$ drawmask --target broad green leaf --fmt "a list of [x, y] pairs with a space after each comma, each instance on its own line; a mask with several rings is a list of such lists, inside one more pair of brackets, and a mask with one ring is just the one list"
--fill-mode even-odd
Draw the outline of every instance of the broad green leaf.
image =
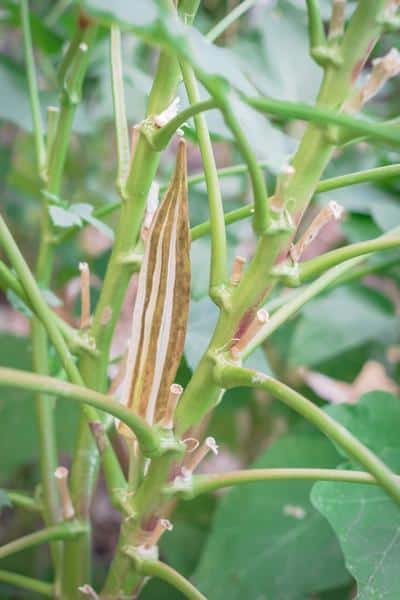
[[162, 4], [152, 0], [147, 1], [144, 10], [138, 10], [132, 3], [126, 3], [121, 0], [115, 3], [111, 4], [105, 0], [85, 0], [85, 9], [105, 23], [117, 22], [123, 29], [131, 30], [150, 42], [155, 43], [172, 50], [191, 63], [197, 71], [203, 74], [209, 85], [224, 85], [228, 83], [246, 93], [253, 93], [254, 89], [240, 69], [236, 58], [230, 50], [212, 44], [195, 28], [186, 26], [163, 8]]
[[[326, 482], [318, 482], [314, 487], [312, 493], [312, 503], [328, 520], [338, 535], [345, 557], [347, 567], [357, 581], [358, 587], [357, 600], [397, 600], [400, 596], [400, 580], [398, 576], [398, 566], [400, 559], [400, 546], [399, 507], [378, 487], [372, 486]], [[328, 412], [373, 450], [396, 472], [400, 472], [400, 445], [398, 433], [400, 425], [400, 405], [399, 398], [383, 392], [374, 392], [363, 396], [356, 405], [329, 407]]]
[[376, 391], [363, 395], [355, 405], [339, 405], [326, 407], [326, 410], [335, 420], [341, 423], [366, 445], [374, 451], [380, 453], [383, 449], [392, 447], [400, 449], [400, 439], [398, 433], [400, 425], [400, 399], [387, 392], [381, 391]]
[[0, 119], [10, 121], [24, 129], [31, 130], [32, 126], [31, 115], [28, 96], [28, 91], [24, 75], [20, 69], [16, 65], [5, 59], [0, 59], [0, 87], [1, 91], [0, 114]]
[[256, 82], [257, 88], [268, 95], [290, 100], [312, 101], [315, 97], [322, 77], [322, 70], [314, 62], [309, 55], [309, 43], [307, 29], [307, 16], [304, 10], [304, 1], [301, 8], [294, 7], [292, 3], [287, 0], [281, 0], [266, 7], [260, 7], [260, 17], [256, 23], [262, 37], [262, 50], [265, 67]]
[[[222, 500], [216, 513], [214, 525], [194, 579], [202, 592], [212, 600], [237, 600], [263, 598], [294, 600], [306, 600], [312, 593], [338, 586], [347, 582], [349, 577], [344, 566], [343, 559], [339, 546], [330, 528], [326, 526], [312, 506], [309, 497], [312, 484], [308, 482], [279, 481], [275, 482], [262, 482], [234, 489]], [[293, 432], [280, 439], [255, 463], [254, 467], [305, 467], [335, 467], [340, 459], [330, 442], [317, 433]]]
[[397, 327], [398, 319], [394, 314], [393, 306], [384, 296], [373, 290], [357, 285], [335, 289], [307, 304], [298, 319], [290, 346], [289, 355], [289, 362], [294, 365], [312, 366], [333, 358], [341, 353], [360, 346], [369, 341], [376, 340], [388, 340]]
[[[400, 557], [399, 509], [380, 488], [371, 486], [328, 482], [320, 482], [314, 486], [311, 497], [314, 505], [327, 519], [337, 534], [345, 556], [347, 568], [356, 579], [358, 591], [357, 600], [398, 600], [400, 596], [400, 579], [398, 575], [398, 568]], [[400, 454], [393, 466], [400, 468]]]

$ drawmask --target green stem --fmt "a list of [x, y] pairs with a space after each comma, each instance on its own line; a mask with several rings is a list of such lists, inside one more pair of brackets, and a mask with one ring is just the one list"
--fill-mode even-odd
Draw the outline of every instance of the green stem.
[[3, 218], [0, 215], [0, 240], [7, 255], [17, 274], [25, 293], [29, 298], [36, 313], [45, 327], [50, 338], [71, 381], [78, 384], [82, 384], [82, 379], [64, 339], [57, 326], [52, 312], [47, 305], [33, 276], [9, 230]]
[[126, 114], [121, 53], [121, 36], [119, 28], [115, 25], [111, 25], [111, 32], [110, 43], [111, 65], [113, 100], [115, 119], [115, 124], [117, 144], [118, 162], [117, 186], [121, 194], [123, 189], [129, 169], [130, 155], [129, 138]]
[[292, 317], [310, 300], [330, 286], [342, 276], [350, 271], [363, 260], [363, 256], [353, 258], [338, 265], [329, 270], [316, 280], [302, 290], [275, 312], [267, 322], [257, 333], [246, 348], [242, 357], [246, 357], [250, 354], [281, 325]]
[[34, 60], [32, 38], [30, 29], [28, 0], [21, 0], [20, 5], [20, 12], [23, 36], [24, 43], [25, 59], [27, 70], [31, 111], [35, 141], [37, 165], [37, 170], [41, 177], [44, 171], [46, 160], [46, 153], [43, 133], [43, 129], [38, 90], [37, 82], [36, 69]]
[[4, 558], [16, 553], [36, 546], [43, 543], [58, 540], [65, 540], [84, 534], [87, 528], [81, 523], [77, 521], [73, 522], [67, 522], [52, 526], [22, 537], [0, 547], [0, 559]]
[[[144, 135], [140, 135], [124, 190], [124, 200], [116, 233], [114, 245], [93, 319], [93, 323], [89, 333], [95, 341], [98, 353], [96, 357], [87, 354], [82, 357], [81, 371], [87, 386], [96, 390], [105, 391], [107, 387], [107, 370], [112, 336], [118, 319], [125, 294], [134, 266], [126, 262], [126, 257], [132, 254], [136, 246], [147, 197], [158, 167], [160, 156], [152, 147]], [[87, 519], [98, 468], [97, 451], [85, 419], [81, 418], [71, 474], [71, 492], [75, 506], [79, 507], [79, 517]], [[167, 51], [162, 51], [150, 94], [147, 109], [147, 116], [158, 114], [170, 104], [174, 97], [179, 79], [179, 67], [177, 59]], [[65, 551], [64, 600], [74, 600], [77, 587], [87, 582], [89, 578], [80, 558], [85, 550], [89, 552], [88, 540], [66, 544]], [[120, 553], [118, 549], [110, 568], [110, 578], [120, 583]], [[179, 3], [184, 4], [183, 9], [189, 14], [193, 14], [198, 3], [194, 0]], [[119, 593], [112, 587], [110, 595]]]
[[0, 582], [22, 588], [31, 592], [39, 594], [50, 598], [54, 598], [54, 589], [52, 584], [44, 582], [28, 577], [19, 574], [6, 571], [0, 571]]
[[[198, 90], [196, 94], [193, 91], [193, 78], [197, 88], [197, 86], [193, 72], [191, 87], [191, 97], [197, 99], [193, 100], [189, 97], [191, 105], [180, 112], [165, 125], [160, 129], [156, 130], [151, 136], [151, 144], [153, 148], [159, 151], [166, 147], [178, 129], [184, 125], [190, 118], [194, 117], [196, 123], [196, 117], [200, 116], [203, 112], [213, 109], [218, 108], [217, 102], [213, 99], [202, 101], [201, 102]], [[189, 65], [181, 66], [182, 70], [186, 67], [186, 72], [190, 69]], [[187, 91], [189, 96], [189, 91]]]
[[183, 594], [187, 598], [190, 600], [207, 600], [205, 596], [193, 586], [190, 582], [174, 569], [170, 566], [158, 560], [144, 559], [139, 558], [137, 554], [136, 549], [127, 547], [124, 552], [132, 558], [136, 568], [139, 573], [144, 576], [156, 577], [168, 583]]
[[381, 124], [368, 121], [364, 119], [358, 119], [345, 114], [306, 104], [264, 97], [254, 98], [245, 96], [245, 101], [252, 107], [261, 112], [281, 117], [289, 120], [298, 119], [304, 120], [321, 126], [330, 125], [336, 125], [354, 134], [366, 136], [370, 138], [399, 145], [400, 143], [400, 131], [397, 126]]
[[[40, 240], [36, 269], [36, 279], [39, 285], [48, 288], [50, 284], [54, 254], [52, 225], [48, 209], [50, 202], [59, 197], [62, 177], [74, 115], [80, 95], [84, 74], [88, 63], [89, 51], [96, 34], [96, 28], [89, 26], [82, 29], [79, 25], [60, 69], [62, 89], [56, 131], [51, 133], [52, 140], [46, 160], [45, 178], [46, 184], [42, 199], [42, 206]], [[39, 436], [40, 458], [40, 468], [44, 499], [44, 516], [47, 524], [56, 523], [59, 518], [59, 498], [55, 479], [53, 475], [58, 463], [54, 419], [54, 404], [46, 397], [39, 393], [36, 400], [36, 418]], [[31, 326], [33, 367], [37, 372], [45, 375], [49, 373], [48, 343], [45, 328], [35, 317]], [[56, 572], [56, 580], [60, 575], [61, 546], [53, 544], [51, 549]], [[68, 358], [68, 364], [73, 368], [74, 376], [79, 375], [72, 360], [67, 357], [68, 349], [63, 358]]]
[[[127, 409], [116, 400], [106, 395], [85, 387], [73, 384], [50, 377], [27, 372], [19, 370], [0, 367], [0, 387], [10, 387], [34, 391], [38, 391], [62, 397], [83, 404], [90, 406], [112, 415], [126, 424], [135, 434], [145, 455], [156, 455], [161, 453], [161, 443], [159, 434], [154, 430], [139, 416]], [[92, 422], [96, 421], [97, 414], [90, 413]]]
[[236, 6], [216, 25], [209, 31], [206, 37], [209, 41], [213, 42], [225, 31], [237, 20], [258, 2], [260, 0], [244, 0]]
[[324, 30], [324, 25], [322, 20], [318, 3], [318, 0], [306, 0], [308, 15], [308, 26], [310, 46], [311, 53], [313, 49], [322, 46], [326, 43], [326, 38]]
[[376, 479], [367, 472], [341, 469], [295, 468], [281, 468], [261, 469], [262, 468], [233, 471], [220, 474], [202, 475], [194, 475], [191, 488], [186, 492], [181, 493], [172, 486], [166, 489], [166, 494], [179, 493], [179, 496], [189, 500], [196, 497], [201, 494], [215, 491], [222, 488], [264, 481], [301, 480], [320, 481], [330, 481], [354, 483], [377, 484]]
[[[53, 475], [54, 471], [57, 466], [57, 451], [53, 413], [54, 406], [40, 394], [36, 397], [36, 418], [39, 442], [40, 469], [44, 501], [44, 518], [46, 523], [50, 525], [58, 521], [59, 517], [59, 500], [57, 487]], [[29, 19], [28, 0], [22, 0], [21, 5], [21, 18], [24, 37], [25, 55], [28, 77], [32, 118], [35, 138], [37, 169], [40, 179], [46, 179], [46, 164], [49, 158], [46, 154], [41, 115]], [[34, 370], [45, 373], [49, 371], [47, 341], [43, 326], [34, 318], [31, 324], [32, 346], [32, 358]], [[50, 263], [52, 254], [49, 250], [48, 239], [48, 221], [47, 208], [43, 207], [41, 221], [42, 234], [39, 249], [38, 267], [37, 274], [39, 283], [48, 284], [49, 276], [48, 264]], [[52, 544], [51, 553], [56, 572], [58, 572], [61, 558], [61, 549], [59, 544]]]
[[[400, 226], [390, 232], [375, 239], [348, 245], [331, 251], [302, 263], [299, 266], [298, 281], [302, 283], [319, 275], [328, 269], [355, 257], [366, 255], [379, 251], [400, 247]], [[284, 278], [286, 286], [290, 280], [290, 275], [288, 279]]]
[[226, 388], [239, 386], [250, 387], [267, 391], [298, 413], [320, 430], [345, 451], [348, 457], [362, 466], [370, 473], [396, 503], [400, 506], [400, 482], [386, 465], [343, 426], [306, 398], [294, 390], [279, 381], [252, 370], [235, 366], [222, 361], [217, 368], [217, 377], [222, 387]]
[[12, 490], [5, 490], [7, 498], [11, 501], [13, 505], [17, 506], [32, 512], [40, 512], [43, 508], [37, 499], [20, 492]]
[[[369, 182], [376, 183], [400, 175], [400, 164], [394, 164], [326, 179], [319, 182], [316, 187], [315, 193], [322, 193], [335, 189]], [[230, 224], [249, 217], [254, 214], [254, 203], [249, 204], [224, 214], [225, 224]], [[221, 178], [245, 174], [248, 172], [248, 165], [244, 163], [216, 170], [219, 178]], [[94, 211], [94, 215], [98, 218], [105, 217], [121, 207], [121, 202], [117, 201], [100, 207]], [[210, 232], [211, 222], [207, 221], [191, 228], [192, 240], [197, 239]], [[189, 186], [204, 182], [206, 175], [202, 172], [188, 177], [188, 184]], [[258, 161], [258, 166], [264, 168], [268, 166], [269, 161]], [[63, 240], [78, 230], [72, 228], [64, 235]], [[167, 186], [166, 184], [160, 187], [161, 192], [166, 190]]]
[[[94, 350], [91, 346], [89, 341], [82, 336], [79, 331], [70, 325], [54, 311], [53, 317], [59, 329], [63, 335], [71, 351], [81, 351], [94, 352]], [[34, 310], [30, 301], [19, 281], [8, 267], [0, 260], [0, 289], [5, 291], [9, 289], [13, 291], [30, 309]]]
[[334, 189], [365, 183], [377, 183], [393, 177], [396, 177], [400, 175], [400, 164], [394, 164], [375, 168], [326, 179], [319, 182], [316, 187], [316, 193], [321, 193], [330, 191]]
[[234, 136], [237, 145], [247, 165], [253, 191], [254, 203], [254, 211], [253, 226], [256, 233], [264, 234], [268, 227], [270, 220], [267, 189], [263, 173], [258, 164], [252, 149], [232, 110], [230, 109], [228, 104], [225, 101], [222, 107], [224, 119]]
[[[223, 306], [223, 294], [227, 279], [227, 250], [223, 206], [214, 154], [205, 116], [198, 113], [194, 118], [202, 159], [207, 189], [209, 210], [211, 225], [211, 252], [210, 275], [210, 296], [218, 306]], [[191, 66], [187, 64], [181, 64], [181, 70], [188, 97], [193, 106], [198, 106], [200, 95], [195, 75]]]
[[[230, 314], [221, 313], [212, 340], [184, 392], [176, 409], [176, 433], [181, 434], [204, 417], [206, 413], [218, 403], [223, 392], [218, 384], [214, 383], [212, 378], [213, 358], [218, 351], [229, 346], [254, 313], [257, 307], [264, 302], [274, 283], [271, 272], [277, 257], [287, 251], [292, 232], [262, 236], [258, 244], [255, 255], [241, 281], [232, 294]], [[317, 106], [330, 111], [338, 110], [353, 90], [354, 82], [373, 48], [382, 30], [382, 26], [379, 20], [385, 4], [385, 0], [363, 0], [356, 8], [347, 27], [340, 49], [343, 60], [340, 66], [327, 66], [317, 101]], [[334, 151], [334, 144], [327, 139], [324, 130], [309, 123], [292, 163], [295, 173], [285, 189], [284, 200], [294, 223], [298, 224]], [[200, 71], [198, 77], [212, 94], [211, 83]]]

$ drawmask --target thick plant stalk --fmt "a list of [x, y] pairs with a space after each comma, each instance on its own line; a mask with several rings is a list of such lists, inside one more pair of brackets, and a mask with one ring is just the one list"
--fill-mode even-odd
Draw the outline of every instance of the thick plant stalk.
[[[36, 271], [37, 282], [44, 288], [49, 287], [51, 276], [54, 250], [51, 238], [51, 223], [48, 211], [49, 198], [58, 198], [69, 137], [76, 105], [79, 101], [82, 82], [87, 63], [89, 46], [95, 36], [95, 29], [91, 27], [88, 20], [80, 18], [78, 30], [67, 54], [70, 69], [65, 72], [65, 83], [61, 96], [61, 106], [55, 131], [51, 131], [52, 143], [48, 145], [48, 153], [47, 157], [44, 144], [31, 37], [29, 26], [28, 3], [24, 0], [21, 4], [21, 11], [32, 113], [35, 134], [38, 174], [45, 182], [45, 191], [42, 201], [41, 234]], [[40, 467], [44, 498], [44, 516], [48, 525], [57, 522], [60, 517], [58, 494], [53, 475], [58, 462], [54, 426], [54, 404], [41, 394], [37, 394], [36, 411], [39, 435]], [[47, 337], [42, 324], [34, 316], [31, 327], [33, 367], [39, 373], [47, 374], [49, 370]], [[58, 575], [60, 564], [60, 544], [52, 544], [53, 561]]]
[[[287, 230], [275, 235], [266, 235], [261, 237], [254, 257], [241, 282], [233, 294], [229, 313], [222, 313], [207, 352], [202, 359], [183, 395], [177, 410], [177, 430], [180, 435], [193, 424], [200, 421], [207, 411], [217, 403], [222, 392], [220, 387], [212, 383], [212, 358], [218, 349], [227, 347], [245, 324], [246, 313], [252, 314], [252, 308], [260, 303], [268, 291], [271, 270], [279, 253], [284, 251], [293, 232], [288, 226]], [[325, 69], [325, 74], [317, 101], [317, 108], [338, 109], [353, 91], [354, 83], [382, 30], [382, 26], [379, 19], [385, 4], [383, 1], [365, 0], [359, 4], [349, 24], [341, 46], [342, 59], [341, 66], [328, 65]], [[285, 191], [286, 206], [294, 223], [298, 224], [316, 188], [321, 175], [332, 155], [334, 147], [323, 129], [309, 124], [292, 163], [295, 172]]]
[[[173, 407], [169, 409], [173, 381], [183, 350], [190, 295], [189, 228], [187, 197], [186, 152], [185, 142], [181, 141], [179, 145], [175, 171], [165, 196], [155, 215], [146, 242], [145, 254], [139, 277], [137, 297], [133, 317], [133, 332], [127, 366], [127, 376], [124, 396], [128, 407], [143, 416], [149, 423], [158, 422], [160, 427], [169, 426], [164, 431], [170, 433], [177, 397], [172, 398]], [[135, 518], [123, 523], [118, 548], [102, 593], [104, 598], [126, 594], [132, 589], [133, 581], [140, 582], [140, 573], [133, 577], [129, 575], [130, 561], [123, 549], [127, 544], [138, 545], [146, 522], [150, 517], [153, 507], [160, 498], [161, 486], [172, 461], [179, 454], [179, 447], [159, 459], [152, 462], [142, 484], [134, 495], [133, 503]], [[136, 491], [136, 477], [130, 476], [129, 484], [132, 491]], [[131, 461], [137, 459], [132, 452]]]
[[[140, 135], [126, 182], [124, 193], [125, 198], [123, 203], [112, 252], [89, 334], [94, 340], [98, 354], [96, 357], [84, 355], [81, 362], [81, 372], [86, 385], [99, 391], [105, 391], [107, 386], [107, 370], [111, 340], [120, 311], [129, 280], [135, 267], [129, 259], [135, 249], [139, 234], [147, 197], [159, 163], [160, 153], [153, 149], [144, 135]], [[97, 450], [84, 417], [80, 421], [78, 439], [71, 472], [71, 490], [75, 507], [78, 507], [80, 517], [87, 519], [94, 484], [98, 468]], [[177, 59], [168, 52], [161, 52], [147, 107], [147, 115], [156, 115], [169, 106], [174, 97], [179, 78], [179, 68]], [[84, 543], [88, 554], [88, 541], [77, 540], [66, 545], [64, 556], [64, 571], [65, 575], [63, 592], [65, 600], [73, 600], [78, 587], [89, 581], [89, 570], [80, 557], [84, 551]], [[198, 4], [197, 0], [186, 0], [180, 3], [179, 9], [194, 17]]]

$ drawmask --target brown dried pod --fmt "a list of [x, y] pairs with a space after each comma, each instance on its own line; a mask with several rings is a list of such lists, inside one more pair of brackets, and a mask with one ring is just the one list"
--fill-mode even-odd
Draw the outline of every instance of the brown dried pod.
[[[188, 315], [190, 296], [190, 237], [187, 188], [186, 144], [182, 139], [179, 144], [174, 175], [167, 191], [155, 214], [146, 239], [145, 253], [139, 275], [138, 288], [133, 317], [132, 335], [130, 346], [123, 399], [126, 406], [144, 418], [150, 424], [158, 422], [164, 418], [170, 392], [183, 351]], [[121, 423], [121, 431], [125, 433], [125, 429]]]

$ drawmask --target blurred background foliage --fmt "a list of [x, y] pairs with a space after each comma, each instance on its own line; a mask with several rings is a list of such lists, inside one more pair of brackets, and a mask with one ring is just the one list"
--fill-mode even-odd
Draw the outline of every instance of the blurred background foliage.
[[[311, 482], [246, 486], [221, 498], [210, 495], [177, 506], [174, 531], [162, 538], [161, 555], [186, 576], [193, 576], [210, 599], [341, 600], [352, 597], [356, 572], [345, 568], [342, 550], [330, 526], [310, 503]], [[396, 394], [399, 381], [400, 342], [399, 327], [400, 300], [398, 252], [392, 251], [375, 258], [376, 273], [332, 290], [309, 303], [294, 320], [284, 326], [248, 361], [303, 390], [318, 403], [357, 402], [362, 395], [378, 388]], [[91, 211], [115, 203], [116, 150], [112, 116], [108, 36], [101, 28], [85, 82], [83, 102], [78, 108], [64, 178], [61, 209], [52, 216], [61, 237], [67, 233], [66, 240], [59, 245], [51, 301], [73, 323], [79, 313], [77, 277], [79, 260], [91, 263], [94, 302], [101, 283], [109, 253], [117, 211], [98, 221]], [[37, 251], [41, 187], [35, 172], [34, 149], [17, 0], [3, 0], [0, 7], [0, 195], [2, 208], [26, 257], [32, 265]], [[240, 389], [230, 392], [212, 417], [208, 431], [217, 438], [222, 452], [204, 468], [215, 471], [245, 466], [255, 461], [257, 466], [335, 466], [342, 460], [334, 447], [292, 413], [263, 394]], [[231, 48], [238, 66], [261, 92], [278, 98], [313, 102], [322, 74], [309, 57], [304, 0], [260, 0], [246, 15], [223, 34], [216, 43]], [[394, 178], [381, 185], [360, 185], [315, 196], [309, 212], [312, 216], [319, 205], [335, 199], [347, 208], [344, 222], [326, 227], [311, 249], [312, 256], [340, 245], [374, 237], [400, 223], [400, 182]], [[32, 490], [37, 480], [37, 454], [33, 403], [21, 401], [21, 392], [8, 392], [0, 398], [0, 476], [3, 487]], [[76, 7], [72, 1], [31, 0], [31, 23], [43, 110], [57, 100], [57, 69], [64, 49], [73, 32]], [[179, 379], [185, 384], [205, 348], [216, 320], [216, 309], [207, 297], [209, 240], [206, 236], [192, 243], [193, 285], [189, 332]], [[266, 161], [266, 176], [272, 189], [275, 175], [293, 152], [304, 126], [299, 123], [272, 122], [242, 106], [240, 120], [259, 159]], [[142, 120], [158, 52], [130, 34], [123, 37], [125, 93], [130, 125]], [[26, 308], [10, 292], [0, 297], [0, 364], [29, 369], [31, 360]], [[109, 506], [101, 480], [93, 507], [95, 568], [98, 581], [102, 579], [116, 540], [118, 517]], [[324, 177], [400, 162], [393, 150], [361, 142], [338, 150]], [[240, 162], [240, 158], [217, 111], [207, 114], [219, 168]], [[3, 494], [1, 540], [14, 538], [38, 524], [36, 515], [13, 509]], [[12, 556], [2, 567], [42, 578], [50, 576], [46, 550], [42, 549]], [[67, 465], [75, 434], [76, 410], [60, 401], [56, 407], [62, 461]], [[249, 183], [245, 174], [220, 179], [226, 212], [250, 200]], [[397, 117], [400, 80], [391, 80], [368, 108], [369, 113], [384, 119]], [[248, 220], [228, 227], [230, 258], [238, 253], [250, 257], [255, 243]], [[205, 33], [236, 4], [235, 0], [203, 0], [196, 25]], [[190, 187], [191, 222], [193, 226], [209, 218], [204, 183]], [[116, 359], [123, 350], [135, 292], [132, 284], [112, 348]], [[146, 600], [175, 600], [181, 597], [161, 582], [151, 581], [142, 594]], [[190, 143], [189, 164], [191, 174], [202, 170], [192, 122], [184, 129]], [[173, 145], [164, 154], [158, 177], [161, 186], [167, 182], [175, 153]], [[399, 35], [385, 34], [373, 54], [378, 57], [394, 46], [400, 48]], [[23, 593], [0, 584], [0, 598], [27, 597]], [[329, 17], [330, 1], [320, 1], [324, 16]], [[324, 504], [319, 495], [325, 484], [317, 484], [315, 504]], [[52, 373], [63, 376], [53, 356]], [[186, 106], [183, 84], [177, 92]], [[330, 505], [320, 511], [329, 518]]]

